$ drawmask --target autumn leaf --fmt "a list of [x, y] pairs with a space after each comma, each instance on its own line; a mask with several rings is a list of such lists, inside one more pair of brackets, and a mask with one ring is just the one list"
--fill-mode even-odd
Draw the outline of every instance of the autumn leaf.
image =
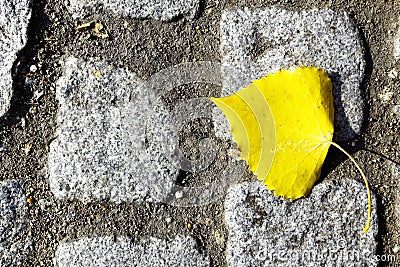
[[291, 199], [297, 199], [308, 194], [320, 175], [322, 166], [326, 157], [330, 145], [334, 145], [347, 155], [356, 165], [366, 183], [368, 194], [368, 219], [363, 232], [368, 230], [370, 222], [371, 205], [370, 194], [367, 179], [354, 158], [338, 145], [332, 141], [334, 130], [334, 111], [332, 91], [332, 84], [326, 72], [314, 67], [302, 67], [297, 69], [283, 70], [269, 75], [253, 82], [247, 87], [228, 97], [211, 99], [222, 111], [229, 121], [233, 138], [238, 145], [242, 153], [241, 157], [246, 161], [251, 171], [266, 184], [269, 190], [273, 190], [275, 195]]

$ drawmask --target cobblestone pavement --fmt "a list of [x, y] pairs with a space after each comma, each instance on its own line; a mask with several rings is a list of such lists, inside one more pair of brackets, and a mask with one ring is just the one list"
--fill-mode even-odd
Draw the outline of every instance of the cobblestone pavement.
[[[400, 65], [400, 3], [394, 0], [329, 1], [289, 0], [119, 0], [0, 0], [0, 77], [0, 266], [323, 266], [398, 266], [400, 262], [400, 149], [400, 95], [398, 90]], [[228, 122], [206, 97], [230, 95], [255, 79], [284, 67], [312, 65], [326, 69], [334, 85], [335, 111], [335, 139], [353, 155], [366, 172], [372, 189], [373, 208], [371, 230], [361, 234], [366, 218], [366, 190], [353, 164], [333, 147], [328, 154], [319, 182], [308, 196], [296, 201], [288, 201], [276, 197], [249, 172], [243, 162], [237, 160], [237, 150], [231, 139]]]

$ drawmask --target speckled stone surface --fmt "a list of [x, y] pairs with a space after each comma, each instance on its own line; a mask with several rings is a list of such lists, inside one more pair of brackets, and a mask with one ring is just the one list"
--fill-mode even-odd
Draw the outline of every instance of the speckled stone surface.
[[103, 62], [95, 62], [91, 59], [84, 61], [70, 57], [65, 62], [65, 74], [57, 81], [57, 97], [60, 106], [57, 116], [57, 131], [55, 140], [51, 143], [48, 162], [50, 178], [50, 187], [55, 196], [59, 198], [77, 199], [87, 202], [98, 200], [107, 200], [118, 203], [125, 201], [130, 202], [146, 200], [151, 201], [158, 201], [166, 196], [173, 185], [178, 171], [165, 151], [173, 152], [177, 144], [177, 138], [173, 139], [175, 129], [171, 123], [168, 111], [147, 91], [139, 86], [140, 80], [131, 73], [127, 71]]
[[324, 182], [315, 186], [309, 196], [293, 202], [276, 197], [261, 182], [237, 184], [229, 191], [225, 203], [225, 219], [227, 223], [229, 234], [227, 246], [227, 261], [229, 266], [363, 266], [376, 266], [375, 255], [377, 247], [376, 237], [378, 232], [375, 199], [373, 195], [373, 210], [371, 226], [370, 230], [366, 233], [361, 232], [365, 224], [367, 213], [367, 196], [365, 186], [353, 180], [341, 180]]
[[61, 243], [56, 251], [54, 261], [56, 267], [76, 267], [80, 266], [84, 267], [93, 266], [99, 267], [114, 266], [147, 266], [151, 267], [160, 266], [194, 266], [198, 267], [203, 266], [210, 266], [208, 256], [198, 250], [196, 242], [194, 238], [177, 236], [174, 240], [166, 240], [151, 238], [139, 241], [132, 240], [126, 237], [105, 237], [83, 238], [73, 242]]
[[400, 166], [396, 164], [393, 164], [392, 169], [392, 173], [394, 177], [399, 178], [400, 178]]
[[398, 31], [394, 39], [393, 49], [393, 53], [394, 57], [396, 60], [400, 59], [400, 26], [398, 30]]
[[105, 9], [114, 12], [119, 15], [126, 17], [141, 19], [147, 18], [165, 21], [171, 20], [179, 16], [186, 15], [190, 17], [194, 17], [198, 11], [200, 0], [121, 0], [117, 1], [113, 0], [69, 0], [69, 4], [68, 7], [74, 18], [83, 18], [86, 16], [96, 14], [97, 10]]
[[31, 249], [30, 245], [31, 245], [29, 238], [24, 231], [28, 224], [27, 215], [27, 204], [22, 187], [17, 181], [5, 181], [0, 183], [0, 266], [19, 266], [22, 264], [24, 257]]
[[[221, 51], [224, 79], [223, 83], [222, 96], [227, 96], [246, 86], [254, 80], [273, 72], [293, 66], [314, 66], [319, 67], [327, 71], [334, 85], [335, 121], [335, 137], [339, 140], [350, 140], [360, 133], [363, 120], [363, 110], [364, 104], [360, 87], [364, 76], [365, 63], [363, 47], [354, 23], [345, 12], [338, 12], [327, 9], [315, 9], [298, 12], [285, 10], [273, 7], [262, 9], [239, 9], [223, 11], [221, 22]], [[225, 139], [229, 138], [229, 125], [220, 112], [215, 110], [214, 119], [217, 135]]]
[[27, 30], [28, 24], [31, 14], [31, 0], [0, 0], [0, 62], [2, 63], [0, 69], [0, 117], [9, 109], [12, 95], [12, 68], [17, 58], [17, 54], [25, 45], [27, 41]]

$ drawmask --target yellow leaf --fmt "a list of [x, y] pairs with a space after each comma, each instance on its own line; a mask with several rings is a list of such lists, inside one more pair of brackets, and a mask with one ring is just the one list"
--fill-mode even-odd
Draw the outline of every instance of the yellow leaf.
[[[295, 199], [307, 195], [320, 176], [321, 168], [331, 143], [342, 150], [355, 162], [353, 158], [339, 146], [332, 142], [334, 130], [334, 111], [332, 91], [332, 84], [326, 72], [314, 67], [302, 67], [297, 69], [284, 70], [274, 73], [255, 81], [247, 87], [228, 97], [211, 99], [223, 112], [229, 121], [234, 141], [237, 143], [242, 153], [241, 157], [247, 162], [249, 169], [273, 191], [275, 195]], [[366, 182], [368, 191], [368, 216], [367, 225], [364, 230], [368, 230], [370, 217], [370, 194], [365, 175], [356, 163], [357, 168], [361, 171], [363, 177]]]

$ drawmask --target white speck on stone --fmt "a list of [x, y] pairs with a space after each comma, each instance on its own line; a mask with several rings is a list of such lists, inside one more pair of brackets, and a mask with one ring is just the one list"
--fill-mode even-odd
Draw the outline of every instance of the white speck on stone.
[[166, 220], [167, 225], [168, 224], [172, 222], [172, 218], [171, 217], [167, 217]]
[[[283, 68], [288, 68], [294, 66], [315, 66], [326, 70], [333, 82], [334, 87], [336, 136], [340, 140], [350, 140], [360, 133], [363, 119], [363, 109], [364, 105], [360, 88], [364, 75], [365, 66], [364, 51], [358, 32], [354, 23], [345, 12], [338, 12], [326, 9], [320, 10], [316, 9], [297, 12], [273, 7], [253, 10], [245, 9], [230, 10], [223, 12], [221, 22], [221, 44], [220, 48], [223, 68], [223, 78], [222, 96], [227, 96], [246, 86], [253, 81]], [[229, 124], [222, 118], [217, 108], [214, 119], [217, 136], [224, 139], [230, 139]]]
[[[50, 189], [57, 198], [78, 199], [84, 202], [100, 200], [109, 200], [116, 203], [125, 202], [147, 201], [156, 202], [160, 201], [168, 195], [177, 177], [178, 170], [170, 160], [171, 155], [167, 155], [166, 151], [173, 153], [178, 145], [178, 139], [168, 112], [164, 107], [160, 99], [156, 99], [147, 88], [141, 88], [139, 79], [131, 73], [103, 62], [95, 62], [91, 59], [85, 61], [74, 58], [68, 58], [65, 63], [65, 73], [57, 82], [56, 96], [60, 105], [57, 117], [57, 129], [55, 140], [50, 144], [49, 160], [49, 169]], [[92, 74], [92, 70], [98, 70], [102, 73], [100, 79]]]
[[[284, 200], [275, 196], [260, 182], [238, 184], [229, 190], [225, 203], [225, 217], [229, 234], [227, 245], [227, 262], [229, 266], [325, 266], [377, 266], [373, 256], [376, 252], [377, 244], [376, 238], [378, 229], [377, 225], [375, 197], [372, 198], [373, 208], [371, 227], [367, 233], [361, 233], [367, 218], [367, 196], [365, 186], [353, 180], [341, 180], [337, 181], [324, 182], [315, 186], [309, 196], [295, 201]], [[354, 254], [356, 258], [349, 258]]]
[[183, 196], [183, 192], [181, 191], [177, 191], [175, 194], [175, 198], [178, 199], [182, 198]]
[[24, 257], [30, 250], [31, 242], [24, 231], [27, 225], [27, 206], [23, 190], [18, 182], [14, 181], [6, 181], [0, 183], [0, 266], [18, 266], [22, 265]]
[[25, 117], [22, 117], [20, 123], [21, 123], [21, 127], [24, 128], [26, 127], [26, 121]]
[[146, 18], [167, 21], [171, 20], [181, 15], [186, 15], [192, 18], [197, 14], [199, 7], [199, 0], [121, 0], [117, 1], [113, 0], [69, 0], [69, 5], [66, 6], [72, 14], [74, 19], [80, 18], [81, 19], [87, 16], [96, 14], [100, 10], [107, 10], [115, 12], [115, 13], [124, 17], [139, 19], [144, 19]]
[[195, 240], [191, 237], [184, 237], [178, 236], [173, 240], [167, 240], [152, 238], [144, 240], [138, 241], [125, 237], [118, 237], [115, 241], [113, 237], [105, 237], [83, 238], [73, 242], [61, 243], [55, 253], [54, 261], [56, 266], [61, 267], [85, 267], [94, 266], [98, 267], [115, 266], [123, 267], [124, 266], [158, 266], [162, 267], [177, 266], [210, 266], [209, 257], [199, 251]]
[[399, 246], [395, 246], [393, 249], [393, 253], [397, 254], [400, 250], [400, 247]]
[[34, 98], [35, 100], [39, 100], [44, 94], [44, 91], [34, 91]]
[[31, 65], [30, 68], [30, 72], [31, 72], [35, 73], [37, 70], [37, 66], [35, 65]]
[[0, 60], [1, 64], [0, 73], [0, 117], [9, 109], [12, 95], [12, 67], [17, 58], [17, 54], [25, 45], [27, 41], [27, 29], [29, 20], [31, 16], [31, 0], [0, 0]]

